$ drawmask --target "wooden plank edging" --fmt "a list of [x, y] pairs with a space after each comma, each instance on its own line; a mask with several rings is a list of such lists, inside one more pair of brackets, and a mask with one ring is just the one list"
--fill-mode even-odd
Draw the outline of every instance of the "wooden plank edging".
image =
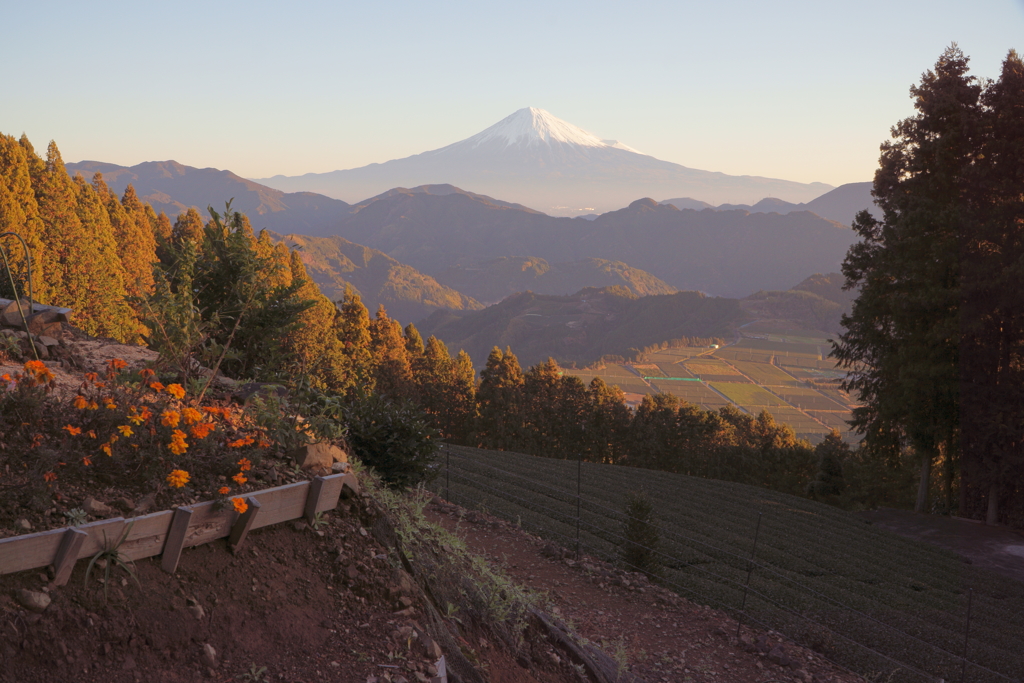
[[[114, 547], [124, 534], [125, 539], [117, 549], [127, 558], [133, 560], [164, 554], [163, 567], [176, 567], [183, 549], [230, 536], [242, 518], [232, 509], [217, 510], [215, 500], [125, 519], [120, 516], [75, 527], [65, 527], [0, 539], [0, 575], [54, 565], [55, 572], [65, 583], [76, 561]], [[246, 498], [251, 510], [259, 510], [246, 520], [247, 527], [236, 544], [240, 545], [249, 531], [282, 522], [305, 517], [313, 518], [318, 513], [335, 509], [341, 498], [359, 494], [359, 485], [354, 473], [343, 473], [252, 492]]]

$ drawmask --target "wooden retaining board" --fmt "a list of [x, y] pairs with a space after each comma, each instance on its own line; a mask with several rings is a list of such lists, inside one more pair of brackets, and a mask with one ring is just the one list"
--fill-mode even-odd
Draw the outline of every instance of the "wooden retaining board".
[[[85, 524], [76, 528], [86, 535], [74, 559], [90, 557], [118, 542], [128, 528], [127, 536], [119, 549], [127, 557], [134, 560], [162, 554], [175, 510], [165, 510], [126, 520], [120, 517]], [[0, 575], [48, 566], [56, 561], [67, 527], [0, 539]], [[261, 507], [260, 515], [253, 521], [253, 529], [304, 517], [310, 481], [296, 483], [250, 493], [245, 497], [258, 499]], [[228, 536], [238, 515], [233, 509], [215, 510], [216, 501], [208, 501], [187, 507], [192, 513], [182, 547], [192, 547]], [[317, 513], [335, 509], [345, 485], [358, 492], [358, 484], [354, 475], [350, 473], [324, 476], [319, 500], [314, 509]]]

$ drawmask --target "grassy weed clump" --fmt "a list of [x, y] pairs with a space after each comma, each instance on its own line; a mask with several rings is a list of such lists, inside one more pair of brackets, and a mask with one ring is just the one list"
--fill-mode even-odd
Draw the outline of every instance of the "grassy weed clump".
[[[491, 565], [481, 557], [471, 553], [462, 539], [426, 519], [422, 511], [432, 495], [422, 489], [405, 496], [381, 485], [379, 478], [363, 475], [361, 480], [376, 501], [387, 513], [401, 553], [400, 564], [424, 586], [432, 604], [435, 624], [472, 633], [489, 633], [515, 652], [523, 647], [530, 612], [539, 602], [538, 596], [521, 588], [500, 569]], [[446, 633], [436, 635], [442, 641], [446, 636], [457, 650], [458, 643]], [[471, 661], [476, 653], [463, 652]]]

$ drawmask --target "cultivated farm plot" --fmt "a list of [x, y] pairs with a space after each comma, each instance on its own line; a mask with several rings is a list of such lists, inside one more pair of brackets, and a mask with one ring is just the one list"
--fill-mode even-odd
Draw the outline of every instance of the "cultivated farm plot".
[[[815, 434], [823, 436], [829, 433], [829, 428], [825, 426], [806, 413], [791, 407], [777, 407], [769, 410], [777, 422], [784, 423], [792, 427], [795, 432], [799, 434]], [[811, 441], [820, 441], [820, 439], [815, 439]]]
[[712, 350], [708, 347], [680, 347], [678, 348], [666, 349], [646, 355], [648, 362], [657, 363], [667, 362], [671, 363], [708, 353]]
[[723, 394], [733, 402], [742, 407], [756, 413], [765, 408], [774, 414], [777, 407], [790, 407], [785, 401], [758, 385], [749, 383], [725, 382], [715, 382], [710, 385], [716, 390]]
[[846, 404], [840, 404], [816, 390], [805, 386], [772, 386], [770, 390], [792, 406], [802, 410], [847, 411]]
[[693, 378], [694, 376], [683, 364], [679, 363], [670, 364], [668, 363], [659, 363], [657, 367], [665, 377], [678, 378]]
[[765, 363], [760, 363], [735, 360], [732, 365], [755, 383], [764, 386], [799, 386], [799, 381], [784, 371], [773, 365]]
[[[582, 463], [579, 536], [581, 551], [613, 562], [621, 560], [624, 493], [644, 487], [649, 492], [659, 524], [665, 584], [694, 601], [738, 613], [758, 514], [763, 513], [743, 622], [775, 630], [819, 650], [827, 657], [861, 673], [883, 672], [885, 680], [933, 683], [936, 679], [960, 680], [968, 586], [974, 588], [966, 680], [987, 683], [1024, 678], [1024, 584], [969, 565], [952, 553], [887, 532], [837, 508], [747, 485], [595, 463]], [[482, 508], [572, 549], [576, 547], [576, 462], [451, 446], [449, 472], [443, 469], [431, 486], [434, 491], [463, 506]]]
[[738, 370], [720, 359], [709, 357], [703, 357], [699, 359], [687, 361], [685, 367], [694, 376], [706, 382], [750, 382]]
[[850, 412], [814, 411], [809, 410], [807, 413], [821, 422], [825, 424], [828, 428], [836, 429], [843, 433], [848, 432], [850, 428], [847, 422], [851, 417]]
[[673, 395], [689, 403], [702, 406], [706, 410], [716, 410], [728, 404], [729, 401], [702, 382], [692, 381], [662, 381], [652, 380], [655, 390]]
[[714, 356], [730, 361], [737, 360], [762, 363], [770, 363], [775, 356], [775, 354], [771, 352], [746, 348], [738, 348], [734, 346], [730, 346], [715, 351]]
[[821, 357], [821, 347], [817, 344], [799, 343], [766, 339], [744, 338], [730, 348], [738, 350], [747, 349], [756, 351], [773, 353], [777, 358], [790, 357], [808, 357], [817, 359]]

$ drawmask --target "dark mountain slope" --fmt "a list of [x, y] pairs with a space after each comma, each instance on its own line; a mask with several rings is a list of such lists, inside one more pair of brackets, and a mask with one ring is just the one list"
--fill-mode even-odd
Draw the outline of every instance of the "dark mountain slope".
[[736, 300], [707, 297], [697, 292], [687, 292], [638, 298], [622, 286], [599, 289], [588, 288], [569, 296], [548, 296], [525, 292], [513, 295], [499, 303], [475, 312], [439, 311], [417, 325], [424, 337], [432, 334], [445, 341], [454, 353], [463, 348], [471, 355], [475, 365], [482, 366], [492, 348], [510, 346], [524, 368], [552, 356], [562, 364], [588, 365], [607, 355], [629, 357], [645, 347], [684, 337], [723, 337], [731, 335], [736, 325], [746, 319]]
[[441, 283], [485, 303], [495, 303], [514, 293], [530, 290], [538, 294], [566, 295], [588, 287], [604, 287], [622, 285], [638, 296], [673, 293], [677, 290], [651, 274], [621, 262], [592, 258], [570, 263], [550, 264], [544, 259], [533, 257], [501, 257], [472, 265], [451, 267], [437, 274], [436, 279]]

